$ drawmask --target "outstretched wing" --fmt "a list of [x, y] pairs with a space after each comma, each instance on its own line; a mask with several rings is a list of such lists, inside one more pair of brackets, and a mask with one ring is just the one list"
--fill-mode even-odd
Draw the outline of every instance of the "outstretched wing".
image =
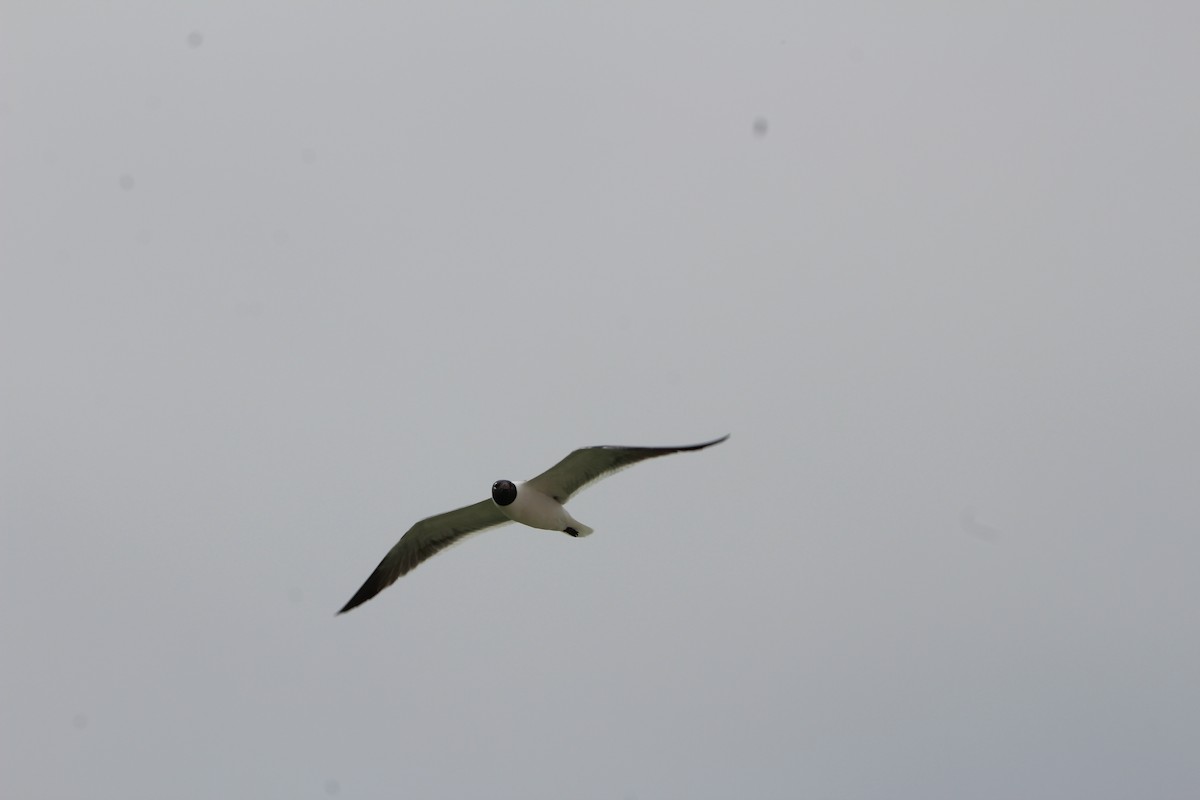
[[490, 498], [471, 505], [421, 520], [412, 527], [387, 554], [374, 571], [350, 600], [338, 613], [344, 613], [370, 599], [425, 560], [472, 533], [509, 522]]
[[726, 441], [726, 436], [701, 444], [673, 447], [647, 447], [599, 446], [577, 449], [548, 470], [528, 481], [527, 485], [564, 503], [575, 493], [593, 481], [643, 460], [680, 452], [699, 450]]

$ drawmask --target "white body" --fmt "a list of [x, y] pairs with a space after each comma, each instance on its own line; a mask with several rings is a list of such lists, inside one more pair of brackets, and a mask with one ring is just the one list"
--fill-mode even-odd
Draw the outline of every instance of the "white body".
[[579, 537], [587, 536], [594, 530], [574, 519], [567, 511], [564, 506], [553, 498], [529, 486], [527, 482], [516, 482], [517, 494], [515, 501], [506, 506], [496, 506], [508, 519], [531, 527], [562, 532], [569, 527], [574, 529]]

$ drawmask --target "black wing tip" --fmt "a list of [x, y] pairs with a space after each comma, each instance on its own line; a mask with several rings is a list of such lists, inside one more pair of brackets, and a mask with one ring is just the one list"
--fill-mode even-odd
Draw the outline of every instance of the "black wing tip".
[[360, 605], [370, 598], [368, 597], [360, 598], [357, 594], [340, 609], [340, 610], [336, 612], [335, 616], [341, 615]]
[[335, 615], [336, 616], [343, 614], [373, 598], [389, 584], [379, 585], [374, 575], [366, 581], [354, 595]]
[[619, 445], [602, 445], [599, 449], [656, 451], [662, 454], [700, 450], [723, 442], [730, 438], [731, 434], [727, 434], [718, 438], [705, 442], [691, 445], [671, 446], [660, 446], [654, 447]]
[[659, 450], [664, 453], [685, 452], [701, 450], [723, 442], [729, 438], [730, 434], [727, 434], [719, 438], [698, 444], [688, 445], [653, 448], [646, 448], [653, 450]]
[[710, 441], [687, 447], [681, 449], [690, 450], [697, 450], [706, 448], [723, 442], [730, 438], [730, 434], [725, 434], [725, 435]]
[[713, 440], [697, 444], [663, 449], [672, 452], [688, 452], [701, 450], [725, 441], [730, 437], [730, 433]]

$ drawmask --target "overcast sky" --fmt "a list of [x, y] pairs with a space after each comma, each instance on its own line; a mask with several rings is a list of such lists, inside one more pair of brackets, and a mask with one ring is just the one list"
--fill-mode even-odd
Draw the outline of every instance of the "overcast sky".
[[[826, 3], [49, 3], [7, 0], [0, 37], [0, 795], [23, 800], [209, 798], [1193, 798], [1200, 795], [1200, 509], [1200, 54], [1196, 3]], [[414, 520], [484, 498], [496, 478], [527, 479], [580, 445], [680, 445], [728, 434], [722, 446], [640, 464], [575, 498], [570, 511], [597, 532], [586, 540], [510, 526], [486, 533], [429, 561], [358, 610], [333, 616]]]

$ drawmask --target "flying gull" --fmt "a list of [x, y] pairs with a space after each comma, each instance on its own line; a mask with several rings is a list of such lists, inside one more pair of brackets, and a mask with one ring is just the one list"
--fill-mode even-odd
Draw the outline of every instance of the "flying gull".
[[577, 449], [548, 470], [526, 482], [499, 480], [493, 484], [490, 498], [455, 510], [421, 520], [408, 530], [339, 613], [343, 613], [369, 600], [426, 559], [471, 534], [510, 522], [516, 522], [535, 528], [564, 532], [573, 537], [583, 537], [592, 533], [593, 529], [575, 520], [563, 506], [571, 496], [598, 479], [643, 460], [680, 452], [700, 450], [727, 440], [727, 436], [700, 444], [672, 447], [595, 446]]

